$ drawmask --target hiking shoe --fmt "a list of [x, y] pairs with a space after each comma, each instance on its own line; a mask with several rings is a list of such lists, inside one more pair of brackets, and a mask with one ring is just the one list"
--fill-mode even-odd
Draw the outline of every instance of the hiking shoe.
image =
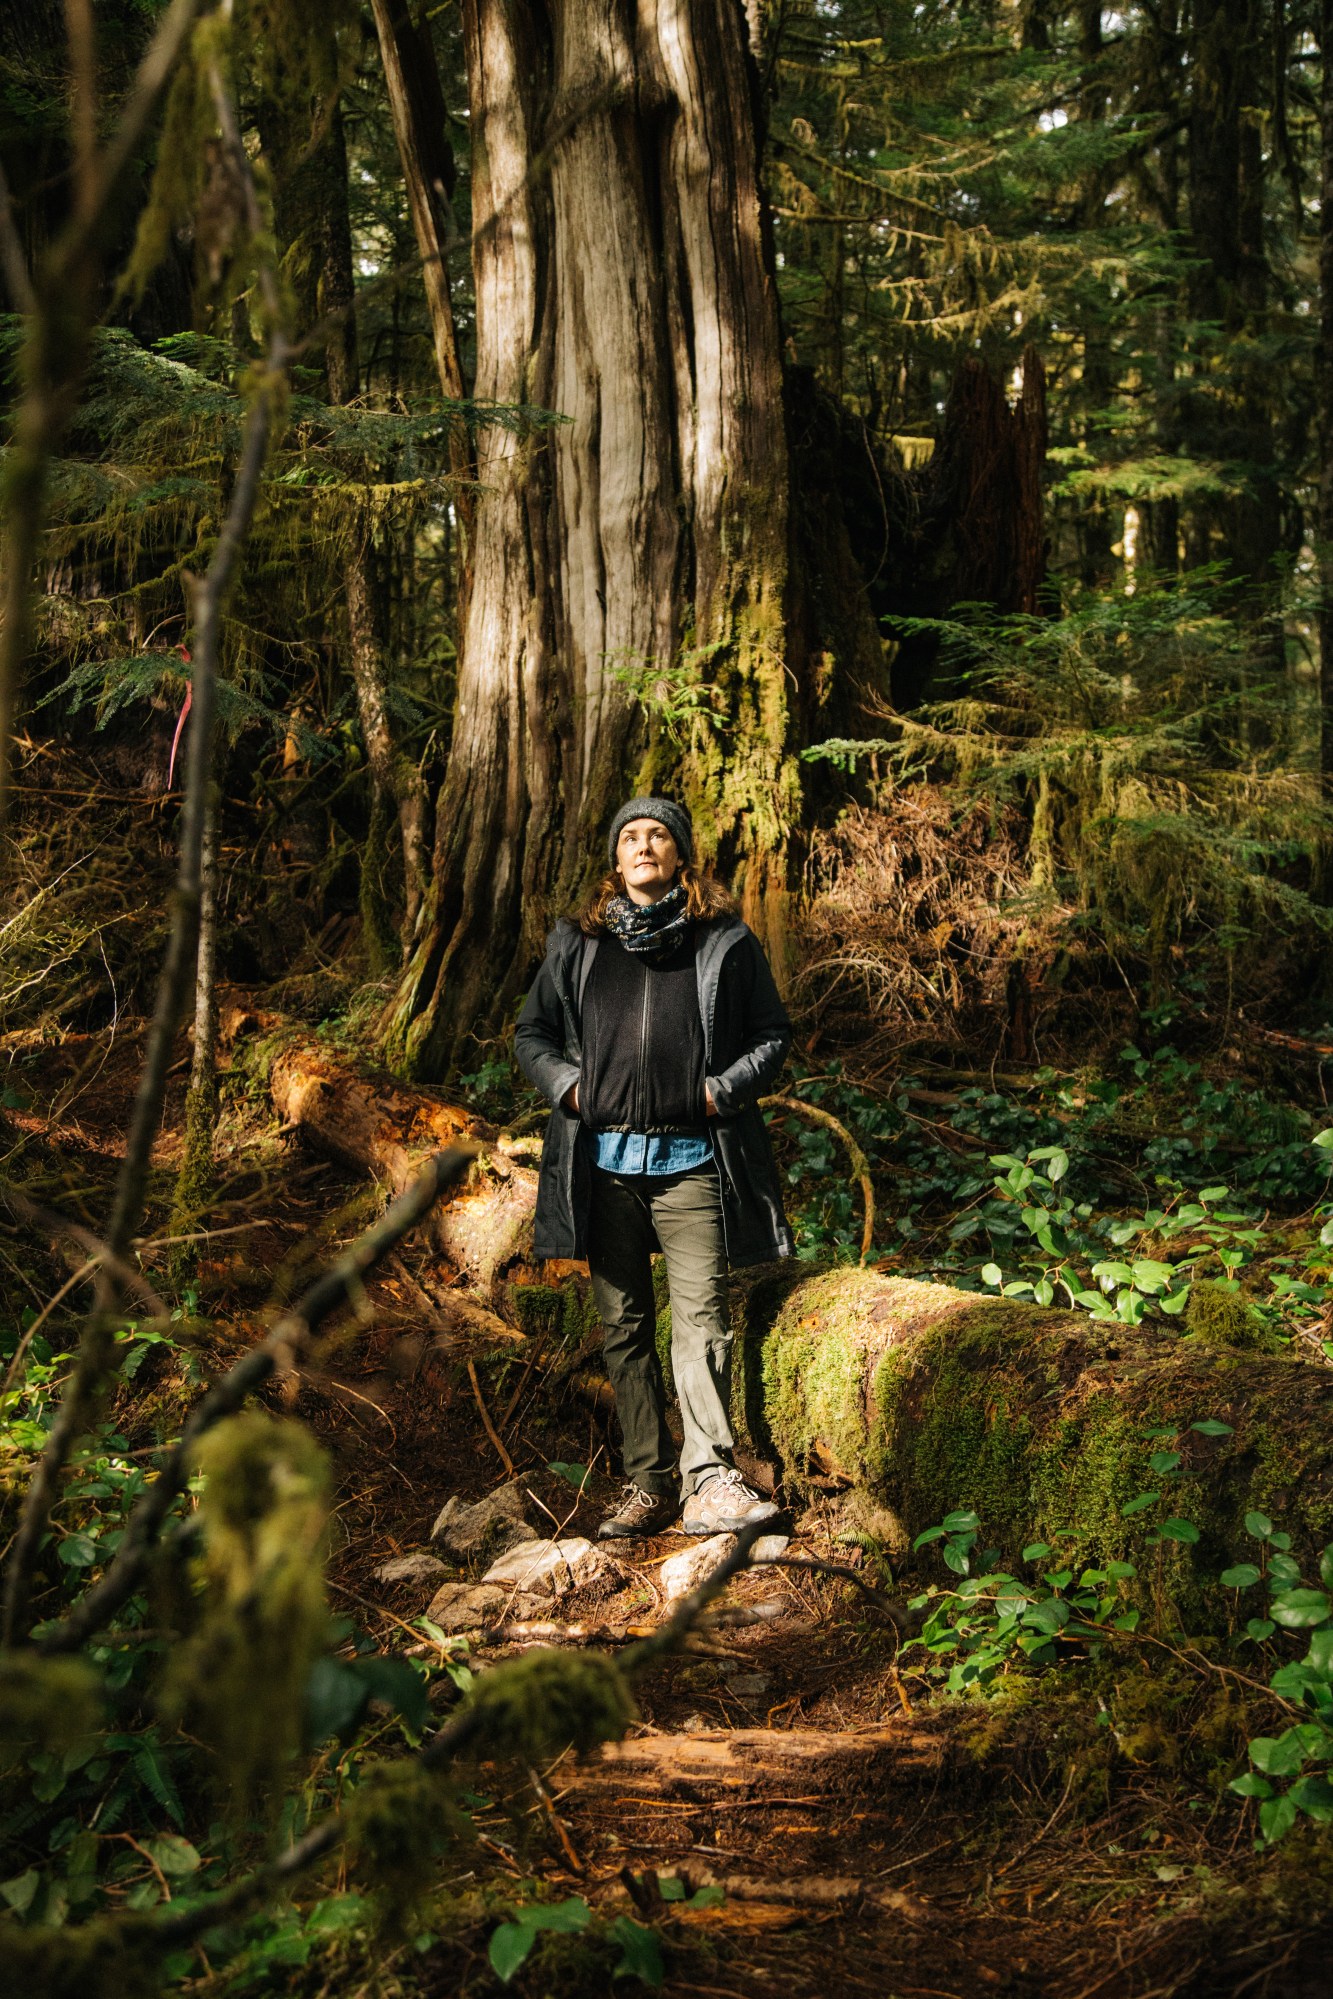
[[603, 1518], [597, 1529], [597, 1539], [632, 1538], [655, 1535], [674, 1523], [680, 1504], [674, 1494], [651, 1494], [630, 1481], [615, 1509]]
[[746, 1484], [740, 1472], [733, 1467], [709, 1475], [687, 1500], [681, 1526], [684, 1533], [699, 1536], [739, 1531], [753, 1523], [778, 1517], [780, 1509], [773, 1501], [764, 1499]]

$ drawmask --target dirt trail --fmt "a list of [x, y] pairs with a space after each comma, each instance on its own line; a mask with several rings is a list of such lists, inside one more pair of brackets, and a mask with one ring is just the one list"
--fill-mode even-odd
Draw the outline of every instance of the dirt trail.
[[[1268, 1918], [1254, 1899], [1254, 1864], [1235, 1819], [1164, 1768], [1121, 1763], [1095, 1774], [1063, 1742], [1059, 1700], [932, 1701], [920, 1657], [902, 1660], [900, 1634], [848, 1580], [785, 1568], [743, 1572], [691, 1648], [645, 1678], [626, 1756], [588, 1777], [564, 1763], [480, 1808], [477, 1876], [532, 1883], [655, 1923], [664, 1944], [667, 1994], [958, 1999], [991, 1992], [1103, 1999], [1232, 1993], [1298, 1999], [1327, 1993], [1327, 1935], [1310, 1919]], [[614, 1490], [612, 1425], [604, 1412], [532, 1381], [515, 1397], [523, 1357], [513, 1353], [472, 1377], [440, 1347], [424, 1266], [408, 1252], [378, 1274], [321, 1374], [303, 1379], [288, 1404], [324, 1437], [339, 1480], [331, 1601], [388, 1651], [418, 1645], [433, 1583], [382, 1585], [375, 1572], [392, 1556], [427, 1549], [432, 1523], [449, 1494], [475, 1500], [509, 1478], [478, 1406], [485, 1401], [538, 1533], [590, 1534]], [[200, 1305], [239, 1346], [258, 1334], [265, 1301], [365, 1220], [365, 1189], [340, 1169], [309, 1161], [280, 1136], [264, 1105], [239, 1100], [221, 1130], [219, 1195], [197, 1276]], [[51, 1200], [95, 1225], [123, 1126], [138, 1048], [126, 1034], [109, 1054], [70, 1042], [27, 1067], [25, 1123]], [[549, 1611], [563, 1625], [593, 1624], [614, 1640], [641, 1630], [662, 1611], [661, 1565], [689, 1544], [678, 1533], [615, 1548], [603, 1573]], [[482, 1930], [418, 1958], [412, 1974], [426, 1995], [493, 1992]], [[833, 1499], [818, 1499], [794, 1515], [791, 1553], [858, 1564]], [[660, 1901], [658, 1874], [731, 1884], [723, 1903], [698, 1910]], [[179, 1091], [158, 1154], [152, 1220], [160, 1230], [169, 1200]], [[513, 1989], [576, 1994], [589, 1988], [553, 1963], [546, 1981]], [[35, 1131], [64, 1089], [57, 1139], [39, 1142]], [[475, 1668], [513, 1654], [513, 1641], [473, 1647]], [[591, 1467], [579, 1492], [556, 1466]], [[823, 1732], [829, 1753], [812, 1753], [810, 1731]]]

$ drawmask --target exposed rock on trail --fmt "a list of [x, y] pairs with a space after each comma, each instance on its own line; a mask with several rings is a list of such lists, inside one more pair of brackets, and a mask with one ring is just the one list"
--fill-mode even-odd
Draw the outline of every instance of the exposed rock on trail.
[[510, 1482], [470, 1505], [455, 1495], [448, 1500], [438, 1516], [431, 1531], [431, 1545], [441, 1555], [463, 1567], [492, 1561], [519, 1543], [536, 1541], [538, 1537], [524, 1516], [523, 1497], [519, 1484]]
[[518, 1544], [493, 1562], [482, 1581], [496, 1583], [551, 1597], [559, 1597], [596, 1578], [608, 1567], [607, 1559], [592, 1542], [580, 1536]]

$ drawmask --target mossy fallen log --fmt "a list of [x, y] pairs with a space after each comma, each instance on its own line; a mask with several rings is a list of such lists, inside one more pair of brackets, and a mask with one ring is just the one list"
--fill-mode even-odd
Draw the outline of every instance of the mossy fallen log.
[[[1182, 1603], [1256, 1546], [1245, 1534], [1245, 1513], [1258, 1509], [1292, 1535], [1295, 1554], [1309, 1558], [1333, 1538], [1333, 1369], [1225, 1344], [1225, 1325], [1191, 1337], [1176, 1325], [1135, 1327], [848, 1267], [820, 1272], [789, 1263], [736, 1279], [733, 1424], [745, 1450], [773, 1462], [790, 1491], [815, 1478], [855, 1488], [864, 1524], [896, 1553], [955, 1509], [979, 1514], [982, 1544], [1015, 1561], [1029, 1542], [1068, 1543], [1080, 1565], [1127, 1559]], [[534, 1141], [513, 1141], [436, 1096], [360, 1071], [305, 1032], [268, 1026], [258, 1053], [250, 1049], [284, 1118], [308, 1144], [399, 1187], [422, 1155], [459, 1135], [475, 1136], [483, 1151], [468, 1186], [440, 1212], [433, 1247], [502, 1317], [571, 1351], [595, 1325], [576, 1267], [532, 1264], [529, 1226], [535, 1196]], [[1198, 1539], [1153, 1540], [1164, 1518], [1183, 1523]], [[668, 1360], [669, 1308], [663, 1306], [660, 1348]], [[1127, 1516], [1124, 1508], [1148, 1492], [1158, 1496]]]
[[[739, 1305], [733, 1419], [755, 1452], [775, 1457], [790, 1478], [806, 1471], [856, 1487], [867, 1523], [898, 1550], [955, 1509], [979, 1514], [982, 1542], [1014, 1561], [1033, 1540], [1057, 1546], [1064, 1535], [1080, 1566], [1127, 1558], [1155, 1575], [1160, 1561], [1167, 1592], [1193, 1592], [1257, 1545], [1245, 1532], [1245, 1513], [1259, 1510], [1292, 1534], [1295, 1552], [1310, 1557], [1333, 1538], [1333, 1370], [1300, 1360], [1265, 1356], [1151, 1325], [1134, 1327], [853, 1268], [759, 1277]], [[1199, 1538], [1154, 1540], [1164, 1519], [1182, 1522]], [[1127, 1515], [1124, 1509], [1149, 1492], [1158, 1496]]]

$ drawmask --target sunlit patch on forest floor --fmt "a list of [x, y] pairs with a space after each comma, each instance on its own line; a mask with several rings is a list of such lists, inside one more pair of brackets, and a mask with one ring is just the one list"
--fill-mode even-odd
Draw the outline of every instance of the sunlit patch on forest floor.
[[[510, 1988], [527, 1996], [632, 1989], [614, 1929], [625, 1918], [653, 1936], [669, 1994], [870, 1993], [965, 1999], [974, 1993], [1313, 1995], [1325, 1991], [1330, 1850], [1316, 1827], [1256, 1854], [1252, 1813], [1225, 1789], [1246, 1735], [1243, 1688], [1226, 1708], [1168, 1659], [1157, 1676], [1092, 1660], [1072, 1642], [1047, 1670], [1007, 1670], [961, 1699], [942, 1693], [907, 1602], [941, 1571], [932, 1545], [894, 1574], [830, 1487], [793, 1496], [791, 1557], [845, 1565], [867, 1581], [778, 1567], [743, 1572], [681, 1655], [654, 1669], [636, 1688], [639, 1717], [628, 1738], [646, 1757], [613, 1782], [586, 1775], [567, 1757], [528, 1777], [477, 1770], [470, 1806], [478, 1844], [443, 1868], [437, 1927], [394, 1949], [369, 1942], [332, 1878], [230, 1935], [228, 1960], [182, 1979], [191, 1992], [444, 1995], [498, 1991], [488, 1952], [498, 1927], [539, 1906], [571, 1905], [573, 1928], [535, 1932]], [[496, 1426], [538, 1534], [589, 1535], [615, 1489], [605, 1411], [499, 1355], [472, 1380], [464, 1364], [421, 1359], [420, 1332], [431, 1324], [427, 1259], [411, 1246], [373, 1278], [319, 1371], [284, 1381], [272, 1401], [307, 1421], [332, 1455], [337, 1483], [328, 1587], [344, 1660], [375, 1651], [417, 1658], [437, 1717], [457, 1703], [461, 1684], [524, 1647], [484, 1631], [446, 1640], [425, 1616], [436, 1582], [384, 1585], [376, 1573], [391, 1558], [424, 1549], [445, 1498], [476, 1499], [511, 1479], [482, 1416]], [[347, 1170], [309, 1158], [239, 1080], [220, 1127], [217, 1195], [186, 1295], [195, 1319], [125, 1372], [112, 1416], [126, 1450], [144, 1455], [175, 1430], [198, 1385], [263, 1332], [269, 1307], [374, 1213], [378, 1197]], [[14, 1138], [34, 1193], [66, 1214], [100, 1214], [140, 1055], [137, 1029], [71, 1038], [15, 1068]], [[663, 1614], [662, 1565], [690, 1544], [674, 1533], [643, 1544], [616, 1543], [596, 1580], [552, 1603], [546, 1620], [615, 1649]], [[344, 1791], [365, 1755], [408, 1746], [391, 1711], [377, 1708], [346, 1740], [327, 1742], [304, 1786], [307, 1808]], [[178, 1813], [140, 1800], [135, 1837], [185, 1828], [207, 1865], [211, 1806], [184, 1792]], [[153, 1218], [163, 1226], [178, 1149], [181, 1065], [156, 1160]], [[798, 1747], [817, 1734], [829, 1753], [784, 1780], [781, 1744], [756, 1776], [753, 1730]], [[58, 1277], [12, 1235], [2, 1249], [11, 1272], [40, 1304]], [[697, 1775], [698, 1758], [743, 1743], [739, 1782], [720, 1786]], [[149, 1279], [166, 1252], [145, 1248]]]

